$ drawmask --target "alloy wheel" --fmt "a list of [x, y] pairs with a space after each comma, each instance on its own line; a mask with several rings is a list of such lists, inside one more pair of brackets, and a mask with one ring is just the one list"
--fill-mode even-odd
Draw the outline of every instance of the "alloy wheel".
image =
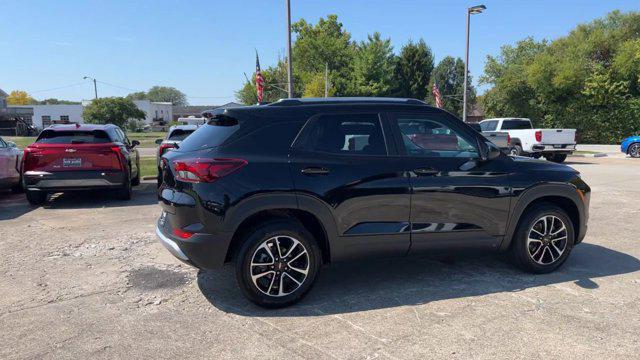
[[629, 148], [629, 153], [632, 157], [636, 158], [640, 157], [640, 144], [636, 144], [638, 143], [634, 144]]
[[568, 236], [567, 227], [561, 219], [552, 215], [545, 215], [535, 221], [530, 229], [527, 240], [527, 247], [528, 253], [532, 260], [541, 265], [549, 265], [554, 263], [559, 260], [565, 251], [567, 246]]
[[303, 244], [295, 238], [288, 236], [274, 236], [262, 242], [254, 252], [251, 258], [250, 269], [251, 278], [253, 283], [259, 291], [268, 296], [279, 297], [289, 295], [298, 289], [305, 281], [309, 272], [310, 264], [309, 255], [307, 250]]

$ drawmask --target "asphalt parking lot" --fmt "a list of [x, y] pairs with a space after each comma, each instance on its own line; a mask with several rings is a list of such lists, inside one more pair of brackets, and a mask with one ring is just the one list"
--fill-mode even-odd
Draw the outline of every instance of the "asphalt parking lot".
[[593, 189], [588, 237], [576, 248], [565, 266], [553, 274], [533, 276], [518, 271], [501, 256], [486, 254], [443, 259], [404, 258], [325, 266], [314, 289], [299, 305], [279, 310], [265, 310], [248, 303], [237, 289], [231, 266], [216, 272], [204, 273], [177, 262], [155, 239], [154, 226], [160, 211], [155, 199], [155, 184], [148, 182], [137, 188], [132, 201], [124, 202], [96, 193], [57, 196], [46, 207], [31, 209], [23, 196], [0, 192], [0, 359], [27, 358], [315, 358], [360, 359], [383, 358], [485, 358], [638, 358], [640, 354], [640, 186], [640, 160], [625, 158], [570, 158], [568, 164], [578, 169]]

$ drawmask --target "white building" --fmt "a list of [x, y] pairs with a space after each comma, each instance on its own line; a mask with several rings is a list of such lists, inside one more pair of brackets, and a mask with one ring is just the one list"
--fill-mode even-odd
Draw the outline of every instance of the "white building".
[[53, 124], [60, 123], [84, 123], [82, 115], [83, 115], [83, 106], [80, 104], [75, 104], [71, 105], [29, 105], [27, 106], [33, 108], [33, 125], [40, 129], [45, 128]]
[[145, 123], [151, 125], [155, 122], [163, 122], [165, 125], [171, 122], [173, 118], [172, 103], [170, 102], [152, 102], [148, 100], [134, 100], [135, 105], [146, 114]]

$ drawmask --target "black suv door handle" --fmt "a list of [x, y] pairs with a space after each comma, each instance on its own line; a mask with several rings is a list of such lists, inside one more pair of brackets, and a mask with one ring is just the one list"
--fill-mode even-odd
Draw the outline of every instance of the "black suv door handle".
[[329, 174], [329, 170], [323, 167], [309, 167], [302, 170], [301, 171], [302, 174], [309, 175], [325, 175]]
[[419, 176], [434, 176], [440, 173], [441, 172], [432, 168], [418, 168], [413, 170], [413, 172], [417, 174]]

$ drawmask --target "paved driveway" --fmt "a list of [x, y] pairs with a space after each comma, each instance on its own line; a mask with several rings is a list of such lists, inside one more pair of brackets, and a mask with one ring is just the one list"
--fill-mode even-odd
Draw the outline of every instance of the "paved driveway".
[[637, 358], [640, 353], [640, 252], [638, 237], [640, 160], [596, 157], [572, 162], [593, 189], [590, 229], [584, 243], [577, 247], [566, 265], [554, 274], [534, 276], [517, 271], [501, 257], [488, 254], [443, 260], [423, 258], [383, 260], [329, 266], [322, 270], [317, 285], [299, 306], [273, 311], [260, 309], [244, 300], [235, 286], [231, 267], [207, 274], [176, 262], [154, 238], [154, 222], [159, 212], [151, 182], [137, 189], [132, 202], [120, 202], [100, 193], [58, 197], [44, 208], [31, 210], [22, 196], [0, 193], [0, 359], [25, 358], [285, 358], [447, 358], [577, 358]]

